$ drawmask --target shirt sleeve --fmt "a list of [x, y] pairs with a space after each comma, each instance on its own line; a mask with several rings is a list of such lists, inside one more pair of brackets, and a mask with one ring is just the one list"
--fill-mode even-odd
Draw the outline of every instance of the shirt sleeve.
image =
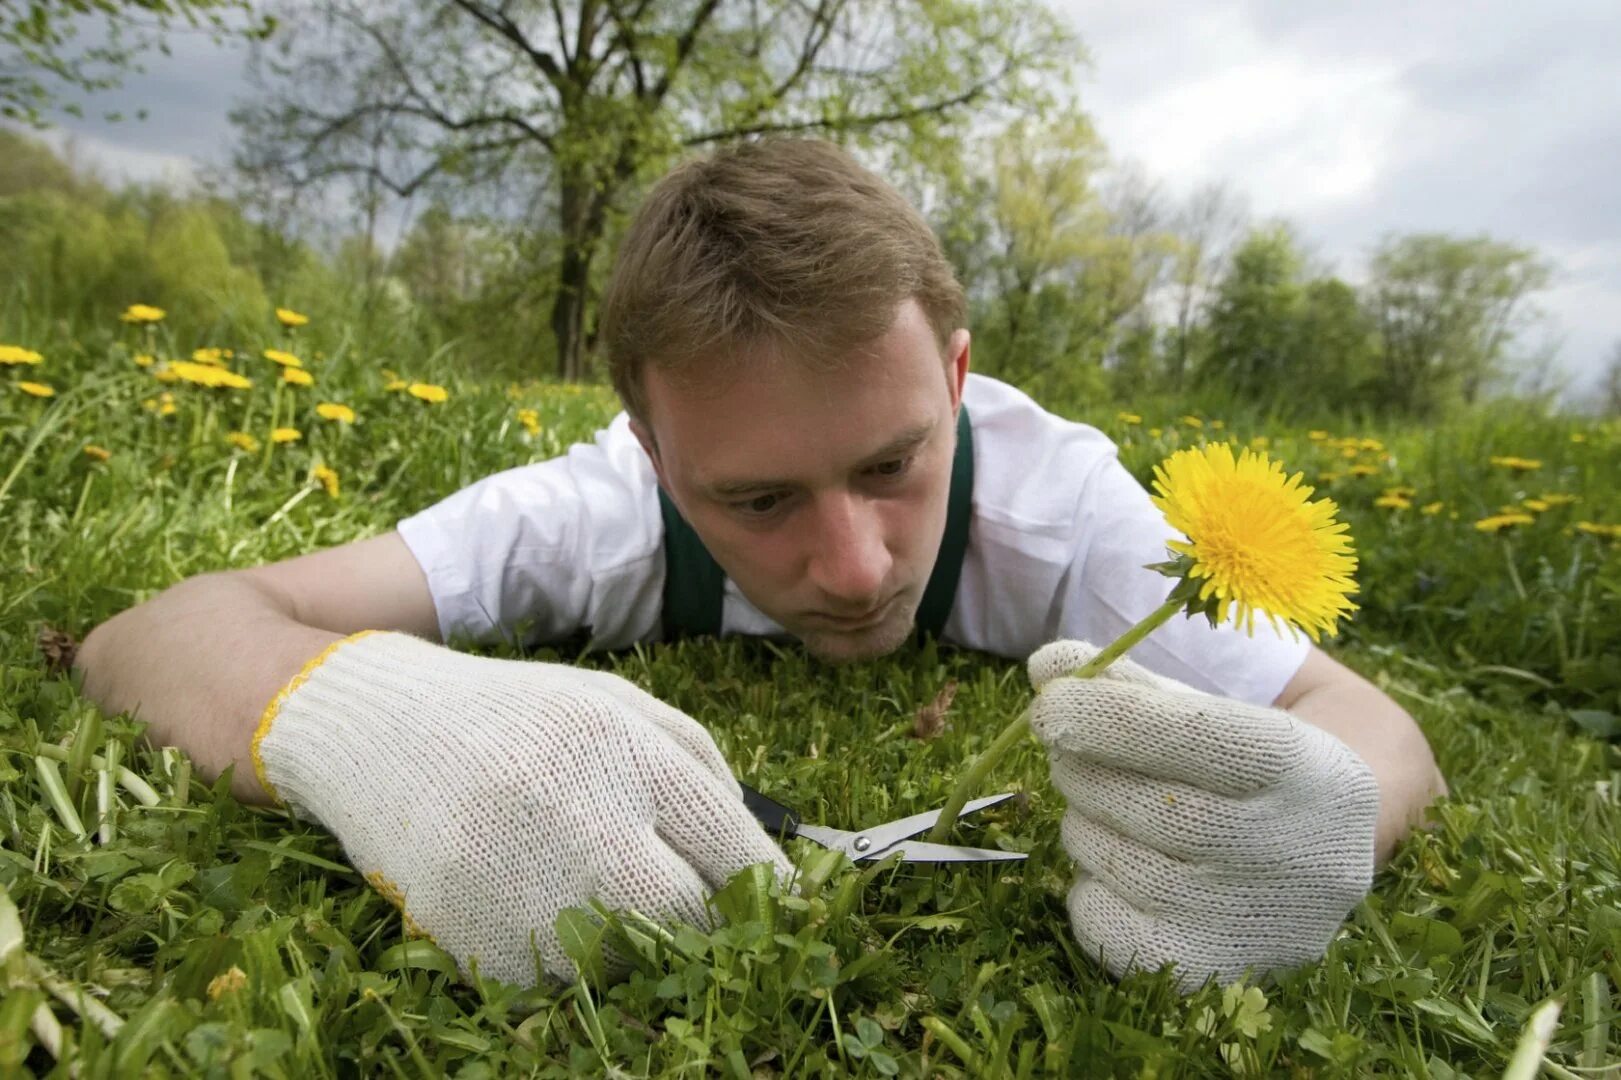
[[620, 648], [649, 638], [657, 627], [663, 583], [662, 524], [658, 511], [656, 479], [623, 414], [590, 443], [576, 445], [561, 457], [496, 473], [397, 523], [398, 531], [426, 574], [443, 640], [543, 644], [586, 633], [593, 648]]
[[[1076, 524], [1077, 556], [1061, 589], [1060, 635], [1105, 646], [1160, 606], [1176, 582], [1144, 566], [1174, 558], [1165, 541], [1182, 538], [1150, 501], [1149, 494], [1111, 452], [1091, 469], [1080, 494]], [[1294, 636], [1287, 627], [1275, 632], [1266, 618], [1258, 616], [1253, 637], [1231, 623], [1212, 628], [1207, 617], [1175, 615], [1126, 654], [1149, 669], [1204, 691], [1255, 704], [1271, 705], [1303, 663], [1312, 644], [1304, 635]]]

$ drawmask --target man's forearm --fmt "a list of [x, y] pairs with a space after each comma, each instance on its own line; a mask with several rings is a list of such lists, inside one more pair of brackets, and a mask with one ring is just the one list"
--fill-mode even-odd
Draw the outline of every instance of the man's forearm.
[[86, 637], [74, 663], [84, 674], [84, 692], [107, 713], [128, 711], [147, 724], [147, 738], [155, 745], [177, 745], [191, 756], [203, 778], [211, 780], [234, 762], [233, 793], [243, 801], [268, 802], [250, 764], [249, 745], [260, 715], [271, 699], [308, 661], [341, 636], [298, 623], [270, 592], [237, 574], [213, 574], [188, 580], [100, 625]]
[[1375, 863], [1382, 865], [1412, 828], [1422, 823], [1425, 808], [1435, 799], [1447, 793], [1446, 784], [1435, 763], [1431, 749], [1415, 721], [1400, 706], [1372, 684], [1354, 675], [1311, 689], [1288, 707], [1288, 712], [1336, 736], [1364, 759], [1375, 775], [1380, 788], [1380, 808], [1375, 838]]

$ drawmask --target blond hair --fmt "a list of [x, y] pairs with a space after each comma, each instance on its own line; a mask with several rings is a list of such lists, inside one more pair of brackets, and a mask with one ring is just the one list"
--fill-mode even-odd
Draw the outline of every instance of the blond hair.
[[943, 352], [953, 331], [967, 319], [965, 295], [928, 224], [899, 192], [832, 142], [807, 139], [775, 139], [735, 145], [678, 166], [655, 185], [639, 209], [619, 250], [599, 311], [599, 330], [615, 388], [630, 415], [646, 420], [643, 371], [650, 364], [672, 378], [738, 365], [744, 350], [816, 365], [836, 365], [889, 330], [903, 301], [917, 299]]

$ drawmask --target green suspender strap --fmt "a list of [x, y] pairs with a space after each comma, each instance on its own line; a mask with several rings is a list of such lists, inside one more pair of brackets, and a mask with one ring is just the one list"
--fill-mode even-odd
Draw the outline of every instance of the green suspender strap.
[[[685, 637], [718, 636], [721, 629], [725, 574], [661, 488], [658, 495], [665, 532], [665, 579], [662, 614], [663, 636], [666, 641]], [[920, 636], [941, 637], [955, 599], [968, 542], [972, 505], [973, 471], [973, 442], [968, 410], [965, 405], [959, 409], [956, 450], [954, 455], [945, 530], [937, 558], [918, 609], [916, 621]]]

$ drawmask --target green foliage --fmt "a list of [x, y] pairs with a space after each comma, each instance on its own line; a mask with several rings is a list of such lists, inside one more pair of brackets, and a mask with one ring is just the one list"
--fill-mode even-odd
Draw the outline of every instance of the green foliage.
[[[7, 332], [48, 355], [25, 375], [56, 386], [55, 399], [29, 398], [0, 377], [0, 545], [9, 577], [0, 608], [0, 949], [0, 1059], [8, 1070], [42, 1076], [54, 1065], [28, 1026], [40, 1005], [63, 1026], [63, 1052], [86, 1075], [664, 1075], [965, 1076], [1496, 1075], [1506, 1066], [1532, 1007], [1553, 997], [1565, 1002], [1549, 1053], [1557, 1067], [1594, 1071], [1619, 1059], [1621, 754], [1582, 723], [1619, 714], [1621, 545], [1564, 529], [1576, 520], [1621, 521], [1621, 428], [1504, 409], [1441, 427], [1345, 423], [1316, 439], [1254, 409], [1137, 397], [1138, 425], [1095, 398], [1050, 402], [1110, 432], [1137, 475], [1194, 438], [1261, 438], [1343, 504], [1362, 558], [1363, 609], [1333, 650], [1416, 715], [1454, 792], [1436, 811], [1436, 830], [1410, 838], [1321, 962], [1262, 983], [1265, 996], [1211, 986], [1183, 1000], [1161, 972], [1111, 982], [1073, 942], [1062, 902], [1073, 872], [1058, 838], [1061, 807], [1034, 741], [1004, 758], [994, 784], [1023, 792], [964, 839], [1029, 852], [1020, 867], [838, 867], [809, 845], [791, 850], [817, 884], [804, 896], [782, 895], [767, 876], [744, 872], [716, 897], [717, 928], [658, 927], [630, 915], [582, 911], [568, 923], [582, 962], [608, 946], [633, 969], [624, 982], [536, 988], [459, 984], [441, 950], [404, 937], [399, 913], [360, 880], [323, 829], [232, 800], [226, 779], [202, 784], [181, 756], [141, 745], [139, 718], [94, 716], [74, 684], [43, 672], [33, 641], [41, 624], [82, 631], [190, 574], [268, 561], [371, 534], [490, 471], [554, 456], [612, 416], [614, 401], [601, 389], [483, 382], [462, 375], [448, 353], [420, 357], [404, 374], [450, 387], [444, 406], [387, 391], [386, 356], [346, 346], [309, 361], [314, 391], [277, 387], [257, 349], [287, 341], [268, 326], [234, 343], [251, 391], [160, 384], [130, 361], [145, 332], [96, 324], [54, 329], [19, 306]], [[614, 669], [702, 722], [740, 777], [819, 822], [848, 828], [938, 806], [958, 769], [1029, 701], [1020, 664], [929, 646], [835, 671], [788, 646], [738, 639], [656, 646], [601, 658], [543, 649], [536, 656]], [[1556, 489], [1582, 498], [1514, 533], [1480, 534], [1472, 520], [1500, 504]], [[111, 839], [77, 840], [62, 805], [93, 835], [104, 824], [99, 781], [111, 755], [154, 790], [113, 783]], [[243, 452], [223, 440], [229, 430], [267, 433], [273, 416], [304, 431], [301, 442]], [[945, 732], [932, 742], [912, 738], [916, 714], [957, 682]], [[1373, 505], [1384, 486], [1417, 488], [1410, 510]], [[314, 400], [350, 403], [352, 427], [318, 418]], [[1494, 454], [1541, 458], [1540, 470], [1516, 473], [1488, 464]], [[170, 353], [219, 342], [161, 327]], [[320, 463], [339, 470], [342, 493], [329, 498], [311, 472]], [[92, 1002], [124, 1021], [109, 1035]], [[354, 338], [313, 322], [299, 333]], [[517, 418], [527, 407], [539, 414], [534, 435]], [[142, 405], [168, 391], [173, 412]], [[1351, 459], [1326, 436], [1357, 440]]]

